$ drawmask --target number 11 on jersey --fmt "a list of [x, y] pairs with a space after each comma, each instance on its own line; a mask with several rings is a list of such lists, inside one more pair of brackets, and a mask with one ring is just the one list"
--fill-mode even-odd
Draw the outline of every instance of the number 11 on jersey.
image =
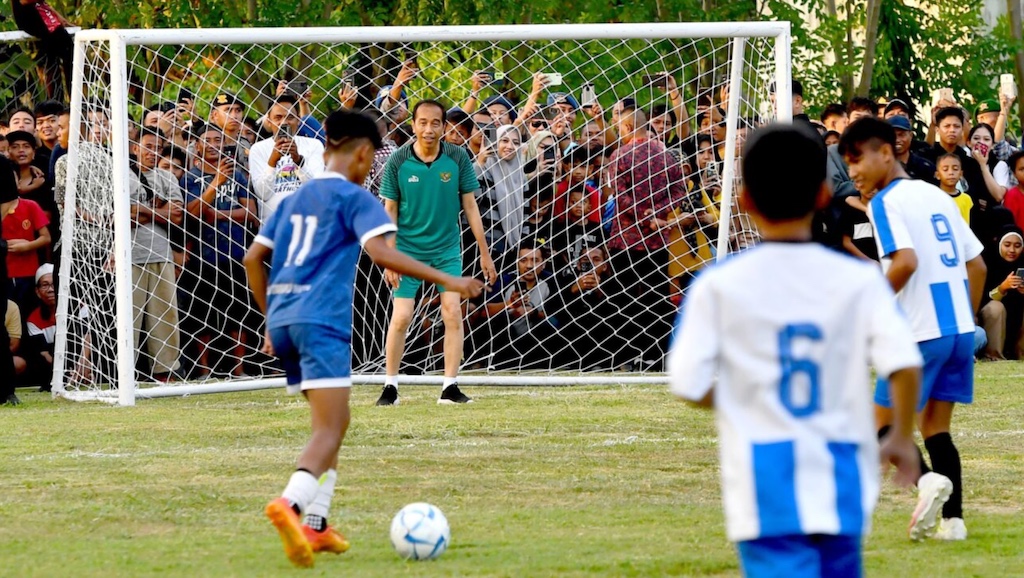
[[301, 266], [305, 261], [311, 251], [313, 239], [315, 235], [318, 224], [318, 218], [314, 216], [291, 215], [290, 219], [293, 229], [284, 266], [287, 267], [292, 265]]

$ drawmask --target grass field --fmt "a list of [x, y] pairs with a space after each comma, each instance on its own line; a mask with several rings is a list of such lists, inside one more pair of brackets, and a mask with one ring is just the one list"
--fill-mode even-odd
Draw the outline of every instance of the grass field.
[[[355, 388], [353, 422], [342, 454], [332, 522], [350, 537], [354, 547], [344, 556], [321, 555], [312, 571], [293, 569], [282, 555], [276, 534], [262, 515], [263, 504], [280, 492], [307, 434], [307, 410], [303, 400], [273, 391], [142, 401], [134, 409], [70, 403], [22, 390], [23, 406], [0, 409], [3, 440], [0, 449], [0, 575], [5, 576], [374, 576], [738, 576], [737, 558], [725, 539], [719, 498], [716, 445], [711, 415], [674, 401], [662, 386], [591, 388], [465, 388], [478, 402], [466, 407], [436, 406], [436, 388], [405, 387], [399, 408], [374, 408], [377, 388]], [[964, 543], [909, 543], [905, 528], [914, 495], [886, 484], [865, 553], [868, 576], [917, 577], [1024, 576], [1024, 429], [1024, 366], [1008, 362], [979, 365], [976, 404], [959, 412], [955, 437], [964, 460], [966, 518], [971, 537]], [[387, 535], [391, 517], [405, 502], [432, 501], [446, 513], [452, 525], [452, 546], [439, 561], [403, 563], [392, 551]]]

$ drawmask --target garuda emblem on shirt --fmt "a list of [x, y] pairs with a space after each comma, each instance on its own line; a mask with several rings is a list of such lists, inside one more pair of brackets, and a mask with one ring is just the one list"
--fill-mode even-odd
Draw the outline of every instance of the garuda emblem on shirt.
[[451, 178], [451, 173], [449, 172], [441, 172], [440, 174], [440, 178], [443, 183], [447, 183], [450, 182]]

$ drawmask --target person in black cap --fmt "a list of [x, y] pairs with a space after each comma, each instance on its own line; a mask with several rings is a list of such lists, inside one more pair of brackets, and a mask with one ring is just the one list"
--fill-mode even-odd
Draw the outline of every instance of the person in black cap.
[[[20, 401], [15, 394], [14, 387], [15, 372], [8, 334], [5, 325], [0, 322], [0, 405], [18, 405]], [[17, 199], [17, 185], [13, 165], [4, 157], [0, 156], [0, 207], [6, 207]], [[5, 238], [0, 238], [0, 319], [5, 318], [10, 288], [6, 263], [8, 251], [8, 244]]]
[[211, 102], [210, 123], [219, 128], [224, 137], [224, 148], [230, 151], [230, 147], [234, 147], [234, 157], [236, 166], [248, 175], [248, 152], [253, 144], [244, 139], [241, 134], [243, 121], [245, 117], [245, 108], [241, 100], [234, 94], [227, 92], [220, 92]]
[[[935, 177], [936, 165], [912, 151], [912, 146], [914, 134], [910, 119], [902, 114], [887, 115], [887, 122], [894, 128], [896, 135], [895, 153], [897, 158], [911, 178], [925, 181], [936, 186], [939, 184]], [[889, 101], [890, 106], [895, 102], [901, 102], [897, 100]]]

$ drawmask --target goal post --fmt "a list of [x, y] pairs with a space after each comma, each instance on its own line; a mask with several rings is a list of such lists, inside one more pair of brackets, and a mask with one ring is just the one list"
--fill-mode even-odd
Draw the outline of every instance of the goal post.
[[[791, 94], [781, 89], [771, 105], [770, 87], [791, 84], [789, 22], [747, 22], [277, 29], [82, 30], [75, 37], [69, 148], [63, 189], [58, 185], [64, 243], [59, 270], [54, 392], [69, 399], [134, 404], [134, 399], [268, 388], [285, 382], [276, 361], [260, 352], [264, 324], [249, 295], [239, 257], [279, 199], [321, 170], [318, 125], [354, 91], [355, 107], [373, 113], [392, 144], [409, 139], [408, 114], [419, 99], [440, 98], [460, 122], [447, 128], [453, 141], [465, 148], [481, 185], [478, 201], [505, 291], [463, 307], [466, 346], [461, 383], [515, 385], [656, 382], [666, 378], [645, 354], [667, 343], [665, 304], [685, 298], [685, 284], [700, 267], [746, 245], [756, 234], [734, 209], [741, 132], [772, 119], [791, 120]], [[660, 233], [666, 247], [626, 241], [616, 221], [633, 190], [616, 190], [624, 180], [610, 168], [619, 144], [611, 121], [623, 105], [643, 111], [652, 139], [661, 140], [686, 193], [642, 218], [679, 219]], [[380, 383], [391, 298], [380, 271], [363, 260], [357, 271], [353, 335], [353, 383]], [[440, 383], [441, 323], [436, 290], [423, 290], [408, 333], [403, 383]], [[624, 254], [670, 260], [669, 284], [649, 303], [639, 261], [617, 260]], [[498, 306], [510, 294], [530, 296], [531, 308], [521, 317], [496, 321]], [[478, 256], [463, 221], [463, 267], [466, 274], [479, 274]], [[539, 248], [535, 284], [517, 256], [528, 247]], [[393, 99], [389, 90], [410, 60], [417, 69]], [[601, 300], [583, 289], [587, 273], [606, 292]], [[506, 108], [522, 118], [510, 129], [497, 127]], [[233, 154], [235, 168], [220, 181], [217, 167]], [[513, 132], [520, 148], [502, 149]], [[542, 158], [548, 147], [557, 150], [554, 163]], [[537, 72], [549, 84], [536, 93]], [[367, 188], [379, 193], [372, 173]], [[600, 123], [589, 114], [603, 109]]]

